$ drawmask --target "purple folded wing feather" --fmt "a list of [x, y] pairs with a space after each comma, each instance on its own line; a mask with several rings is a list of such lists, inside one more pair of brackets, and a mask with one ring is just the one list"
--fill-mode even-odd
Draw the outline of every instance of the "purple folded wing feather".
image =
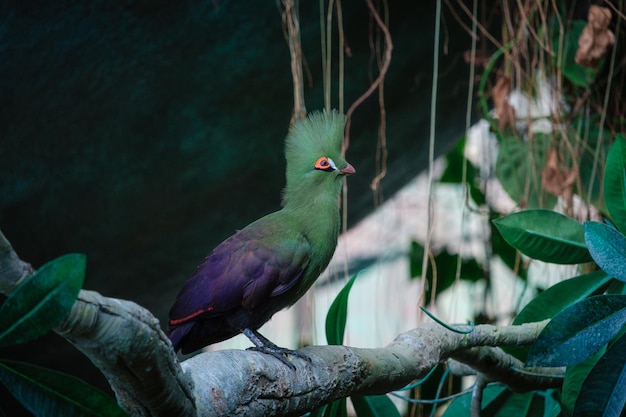
[[221, 315], [238, 308], [253, 309], [270, 298], [284, 293], [296, 284], [308, 265], [310, 246], [307, 240], [299, 234], [286, 238], [282, 225], [275, 225], [271, 222], [265, 222], [261, 219], [233, 235], [213, 250], [197, 268], [180, 293], [170, 312], [170, 325], [173, 334], [175, 327], [202, 317], [212, 317]]

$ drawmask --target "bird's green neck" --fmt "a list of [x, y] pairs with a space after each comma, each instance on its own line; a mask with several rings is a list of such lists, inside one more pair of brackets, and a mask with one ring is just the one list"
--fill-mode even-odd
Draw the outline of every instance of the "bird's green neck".
[[315, 247], [319, 247], [324, 251], [330, 250], [330, 257], [334, 251], [339, 230], [340, 221], [339, 210], [339, 193], [341, 189], [341, 180], [338, 178], [333, 181], [326, 181], [314, 187], [297, 184], [289, 184], [285, 190], [286, 199], [283, 210], [295, 218], [300, 223], [299, 227]]

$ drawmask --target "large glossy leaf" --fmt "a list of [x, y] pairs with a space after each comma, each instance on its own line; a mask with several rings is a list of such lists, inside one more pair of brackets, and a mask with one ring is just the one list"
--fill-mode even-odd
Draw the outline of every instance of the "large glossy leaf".
[[358, 417], [400, 417], [400, 413], [387, 395], [378, 395], [376, 396], [352, 396], [351, 401]]
[[554, 317], [562, 310], [569, 306], [590, 296], [598, 293], [607, 288], [612, 278], [603, 271], [596, 271], [591, 273], [579, 276], [562, 281], [552, 286], [539, 294], [524, 307], [513, 321], [513, 324], [518, 324], [535, 322]]
[[[552, 286], [539, 294], [526, 305], [520, 312], [514, 320], [512, 324], [518, 324], [542, 321], [542, 320], [556, 316], [560, 311], [577, 302], [596, 294], [602, 293], [610, 286], [611, 282], [618, 282], [613, 279], [603, 271], [596, 271], [592, 273], [568, 279], [560, 282]], [[508, 353], [518, 358], [523, 361], [525, 361], [530, 351], [530, 346], [508, 346], [502, 348]]]
[[584, 233], [588, 248], [594, 260], [605, 272], [622, 281], [626, 281], [626, 239], [621, 233], [610, 226], [597, 222], [586, 222], [584, 226]]
[[581, 388], [585, 379], [591, 370], [606, 351], [605, 347], [603, 347], [591, 357], [581, 363], [567, 367], [566, 370], [564, 382], [561, 391], [561, 403], [566, 416], [570, 416], [573, 415], [573, 410]]
[[327, 406], [324, 412], [324, 417], [347, 417], [347, 403], [345, 398], [342, 398], [333, 402]]
[[[472, 397], [472, 393], [468, 393], [453, 400], [451, 404], [447, 408], [441, 417], [467, 417], [471, 405]], [[507, 397], [512, 393], [502, 386], [491, 386], [484, 389], [482, 403], [483, 407], [487, 406], [498, 399], [501, 395]]]
[[[496, 386], [485, 388], [483, 395], [481, 417], [510, 417], [508, 416], [522, 417], [526, 416], [531, 417], [539, 416], [552, 417], [556, 417], [560, 411], [560, 409], [553, 399], [534, 393], [525, 393], [519, 394], [513, 393], [502, 387]], [[447, 409], [442, 417], [467, 417], [470, 409], [472, 395], [468, 393], [454, 400]]]
[[567, 308], [553, 318], [541, 333], [533, 345], [528, 358], [526, 362], [527, 366], [543, 366], [552, 367], [573, 365], [582, 362], [596, 352], [619, 332], [626, 322], [626, 295], [599, 295], [579, 302]]
[[12, 292], [0, 309], [0, 346], [22, 343], [39, 337], [48, 332], [60, 323], [69, 314], [84, 280], [86, 259], [83, 254], [70, 254], [58, 258], [46, 264], [34, 274], [29, 277]]
[[493, 402], [484, 408], [480, 415], [486, 417], [492, 416], [495, 417], [524, 416], [533, 417], [543, 413], [545, 406], [545, 402], [544, 398], [532, 392], [525, 393], [510, 393], [504, 403]]
[[495, 220], [494, 223], [505, 240], [526, 255], [534, 259], [560, 264], [574, 264], [588, 262], [592, 260], [585, 244], [583, 225], [572, 219], [551, 210], [538, 210], [527, 210], [511, 214]]
[[612, 280], [610, 286], [606, 289], [606, 293], [612, 295], [626, 295], [626, 282], [618, 280]]
[[329, 406], [328, 404], [325, 404], [311, 411], [307, 416], [308, 417], [322, 417], [326, 414], [325, 413]]
[[39, 416], [61, 416], [65, 417], [84, 416], [120, 417], [127, 415], [117, 404], [114, 400], [101, 391], [72, 376], [55, 371], [23, 363], [6, 361], [0, 361], [0, 379], [17, 399], [33, 414]]
[[620, 416], [626, 402], [626, 336], [623, 335], [615, 341], [598, 361], [586, 378], [580, 391], [575, 406], [573, 415], [583, 417], [590, 416], [615, 417]]
[[618, 134], [608, 153], [604, 175], [604, 191], [605, 203], [612, 219], [615, 224], [622, 233], [626, 233], [626, 139], [623, 135]]
[[345, 398], [336, 400], [329, 404], [323, 405], [315, 409], [308, 414], [308, 417], [347, 417], [347, 406], [346, 399]]
[[358, 274], [355, 274], [346, 284], [339, 293], [331, 305], [327, 314], [326, 321], [326, 336], [329, 345], [339, 345], [343, 343], [347, 315], [348, 299], [351, 288]]

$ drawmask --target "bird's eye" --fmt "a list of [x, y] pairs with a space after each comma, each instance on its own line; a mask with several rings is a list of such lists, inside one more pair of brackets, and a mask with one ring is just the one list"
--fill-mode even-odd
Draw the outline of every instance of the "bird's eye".
[[321, 157], [316, 161], [315, 165], [315, 169], [324, 171], [329, 172], [330, 172], [336, 169], [334, 163], [331, 158], [325, 157]]

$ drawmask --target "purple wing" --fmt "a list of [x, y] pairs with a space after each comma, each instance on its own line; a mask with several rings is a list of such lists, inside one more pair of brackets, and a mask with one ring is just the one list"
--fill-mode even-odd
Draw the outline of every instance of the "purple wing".
[[197, 319], [222, 315], [238, 308], [252, 309], [272, 297], [283, 293], [295, 285], [308, 265], [309, 242], [301, 235], [293, 233], [290, 235], [285, 229], [284, 225], [267, 222], [264, 218], [250, 225], [229, 238], [212, 251], [198, 267], [179, 294], [170, 312], [171, 336], [181, 332], [181, 339], [191, 326], [187, 325]]

